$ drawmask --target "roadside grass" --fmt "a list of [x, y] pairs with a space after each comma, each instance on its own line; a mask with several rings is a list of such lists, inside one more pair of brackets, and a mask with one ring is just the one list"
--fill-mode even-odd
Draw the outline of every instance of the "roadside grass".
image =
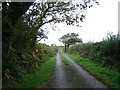
[[43, 86], [45, 86], [43, 85], [51, 79], [50, 74], [54, 68], [55, 66], [56, 60], [56, 56], [53, 57], [49, 58], [49, 60], [45, 63], [41, 64], [39, 68], [38, 66], [38, 68], [34, 74], [26, 75], [23, 77], [16, 83], [11, 87], [13, 88], [35, 88]]
[[70, 63], [61, 53], [62, 61], [65, 65], [69, 65]]
[[93, 75], [97, 77], [98, 79], [102, 81], [111, 88], [119, 88], [119, 78], [117, 77], [120, 77], [120, 72], [119, 72], [115, 69], [111, 68], [113, 67], [104, 66], [104, 67], [100, 64], [91, 60], [86, 58], [82, 58], [75, 55], [70, 54], [66, 54], [71, 58], [77, 63]]

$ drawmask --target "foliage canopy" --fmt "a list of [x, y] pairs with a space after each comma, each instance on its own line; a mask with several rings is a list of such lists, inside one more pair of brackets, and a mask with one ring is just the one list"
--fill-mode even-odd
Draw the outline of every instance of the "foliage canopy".
[[80, 43], [82, 43], [82, 41], [79, 37], [78, 39], [79, 34], [73, 33], [69, 33], [64, 35], [58, 40], [61, 41], [65, 46], [65, 53], [67, 48], [68, 47], [73, 44]]

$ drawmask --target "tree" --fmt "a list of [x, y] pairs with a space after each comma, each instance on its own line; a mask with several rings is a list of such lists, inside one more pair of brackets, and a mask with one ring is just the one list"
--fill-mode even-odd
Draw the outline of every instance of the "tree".
[[65, 47], [65, 52], [67, 51], [67, 47], [68, 49], [70, 45], [78, 43], [82, 43], [82, 41], [79, 37], [78, 39], [79, 34], [73, 33], [69, 33], [64, 35], [58, 40], [63, 43]]
[[25, 13], [29, 8], [32, 4], [32, 2], [23, 2], [25, 3], [21, 2], [3, 2], [2, 5], [2, 17], [3, 15], [2, 19], [3, 18], [7, 16], [9, 16], [9, 20], [10, 18], [13, 24], [17, 23], [18, 19], [24, 14], [25, 14]]
[[[90, 3], [94, 2], [98, 4], [99, 3], [95, 0], [84, 0], [82, 1], [80, 3], [80, 1], [74, 4], [71, 2], [48, 2], [42, 1], [39, 3], [34, 2], [30, 9], [29, 9], [23, 17], [24, 17], [24, 19], [28, 24], [36, 33], [36, 36], [34, 36], [34, 41], [37, 40], [37, 32], [39, 32], [38, 30], [44, 25], [48, 23], [55, 23], [66, 22], [67, 25], [75, 25], [79, 26], [81, 21], [82, 22], [84, 21], [82, 20], [86, 17], [85, 16], [83, 13], [84, 9], [85, 11], [86, 9], [91, 7], [93, 5]], [[36, 43], [35, 41], [34, 44]]]
[[[95, 0], [83, 0], [83, 2], [75, 4], [73, 4], [69, 2], [42, 2], [38, 3], [34, 2], [35, 3], [17, 2], [3, 2], [2, 5], [2, 25], [3, 29], [2, 31], [3, 39], [2, 37], [3, 44], [2, 42], [3, 50], [3, 76], [5, 75], [4, 71], [7, 69], [9, 69], [11, 75], [15, 77], [17, 77], [21, 76], [22, 71], [19, 70], [21, 70], [20, 65], [19, 65], [22, 59], [21, 58], [22, 52], [19, 52], [23, 49], [27, 49], [29, 46], [30, 50], [31, 48], [35, 48], [35, 44], [37, 43], [37, 39], [40, 38], [39, 40], [40, 40], [47, 37], [41, 27], [47, 23], [55, 23], [66, 22], [67, 25], [72, 25], [76, 24], [79, 25], [79, 23], [86, 17], [80, 12], [86, 10], [91, 3], [93, 1], [96, 3], [96, 1]], [[34, 66], [33, 65], [32, 63], [30, 67]], [[72, 40], [68, 41], [71, 42], [72, 42]], [[29, 58], [28, 60], [30, 60]]]
[[82, 40], [79, 38], [70, 38], [70, 39], [66, 41], [67, 47], [68, 47], [73, 44], [80, 43], [82, 43]]
[[51, 44], [51, 46], [58, 46], [55, 44]]

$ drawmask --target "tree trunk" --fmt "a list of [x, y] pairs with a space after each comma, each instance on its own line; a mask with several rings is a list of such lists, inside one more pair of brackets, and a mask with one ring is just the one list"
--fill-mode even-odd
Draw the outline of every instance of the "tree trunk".
[[64, 52], [68, 51], [67, 50], [67, 45], [65, 43], [65, 51]]

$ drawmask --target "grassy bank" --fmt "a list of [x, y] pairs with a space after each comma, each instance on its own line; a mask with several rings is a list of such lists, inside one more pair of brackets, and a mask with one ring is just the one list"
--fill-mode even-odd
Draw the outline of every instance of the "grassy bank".
[[119, 88], [119, 83], [118, 85], [119, 81], [118, 83], [118, 78], [120, 74], [116, 69], [114, 69], [111, 67], [106, 66], [104, 67], [100, 64], [89, 59], [79, 57], [75, 55], [70, 54], [66, 54], [69, 56], [77, 63], [80, 65], [89, 72], [93, 75], [95, 76], [106, 84], [111, 88]]
[[44, 84], [48, 82], [51, 78], [50, 79], [50, 74], [55, 66], [56, 56], [50, 58], [48, 58], [50, 59], [46, 62], [40, 65], [40, 67], [38, 67], [38, 68], [34, 74], [26, 75], [19, 80], [18, 82], [13, 85], [12, 84], [12, 88], [35, 88], [43, 86]]

